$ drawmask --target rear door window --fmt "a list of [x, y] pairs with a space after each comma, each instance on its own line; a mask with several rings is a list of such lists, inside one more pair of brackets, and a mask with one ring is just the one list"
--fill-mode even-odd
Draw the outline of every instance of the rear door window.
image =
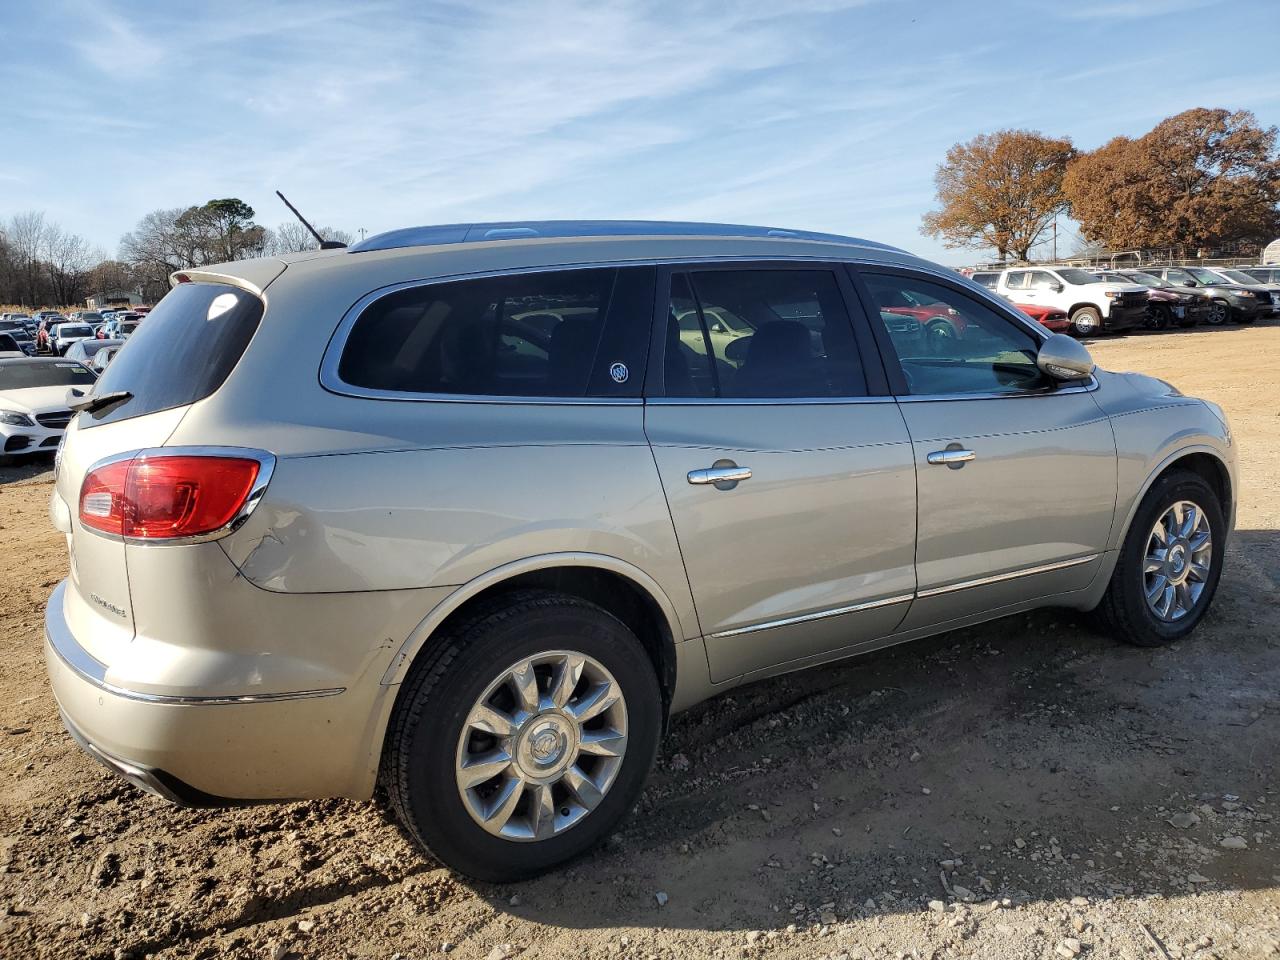
[[82, 425], [88, 426], [135, 417], [190, 404], [209, 396], [220, 387], [239, 360], [261, 321], [264, 307], [260, 297], [235, 286], [214, 283], [181, 283], [171, 290], [130, 337], [129, 349], [121, 351], [98, 382], [95, 392], [100, 395], [122, 390], [132, 395], [129, 399], [82, 418]]
[[416, 286], [383, 296], [364, 309], [351, 328], [336, 368], [339, 384], [393, 396], [397, 394], [573, 398], [639, 396], [649, 332], [653, 290], [653, 268], [595, 269], [529, 273]]
[[865, 375], [854, 337], [852, 324], [836, 279], [831, 271], [806, 269], [697, 270], [673, 275], [665, 355], [665, 392], [667, 397], [707, 397], [764, 399], [861, 397], [867, 394]]

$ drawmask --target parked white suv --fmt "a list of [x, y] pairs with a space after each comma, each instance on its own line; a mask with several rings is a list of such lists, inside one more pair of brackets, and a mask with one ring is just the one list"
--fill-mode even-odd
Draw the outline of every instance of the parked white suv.
[[996, 288], [997, 293], [1019, 303], [1031, 303], [1060, 309], [1070, 317], [1072, 334], [1083, 337], [1141, 326], [1145, 321], [1148, 303], [1148, 289], [1140, 285], [1107, 282], [1080, 268], [1031, 267], [1007, 269], [1002, 272]]

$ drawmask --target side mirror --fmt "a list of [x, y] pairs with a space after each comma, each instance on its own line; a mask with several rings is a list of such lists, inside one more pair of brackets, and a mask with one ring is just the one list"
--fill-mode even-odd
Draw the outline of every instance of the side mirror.
[[1188, 281], [1183, 281], [1182, 285], [1186, 287], [1192, 288], [1197, 286], [1196, 281], [1192, 280], [1186, 280]]
[[1055, 281], [1050, 285], [1050, 289], [1056, 292], [1062, 292], [1064, 288], [1062, 282]]
[[1082, 344], [1068, 336], [1061, 334], [1053, 334], [1041, 345], [1036, 359], [1038, 368], [1048, 376], [1059, 381], [1077, 380], [1090, 376], [1096, 367], [1089, 352]]

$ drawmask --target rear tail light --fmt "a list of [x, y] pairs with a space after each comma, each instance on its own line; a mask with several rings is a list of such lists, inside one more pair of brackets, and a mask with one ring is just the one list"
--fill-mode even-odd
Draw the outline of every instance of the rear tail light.
[[240, 514], [259, 485], [266, 461], [248, 457], [201, 455], [152, 455], [110, 463], [90, 471], [82, 483], [79, 507], [80, 522], [86, 527], [117, 536], [157, 541], [202, 536], [224, 529]]

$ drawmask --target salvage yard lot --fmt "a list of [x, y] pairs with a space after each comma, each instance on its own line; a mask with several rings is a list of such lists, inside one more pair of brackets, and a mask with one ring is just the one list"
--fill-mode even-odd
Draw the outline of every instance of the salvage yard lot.
[[1076, 615], [1051, 611], [1006, 620], [735, 691], [675, 719], [641, 807], [605, 848], [541, 880], [505, 887], [469, 884], [422, 860], [378, 805], [331, 801], [211, 811], [184, 811], [137, 792], [83, 756], [63, 732], [44, 674], [41, 637], [45, 599], [66, 570], [65, 546], [46, 518], [51, 477], [39, 467], [0, 471], [0, 957], [426, 957], [447, 950], [456, 957], [1070, 957], [1262, 957], [1280, 954], [1280, 461], [1280, 324], [1258, 326], [1129, 336], [1091, 344], [1100, 366], [1151, 373], [1225, 407], [1241, 456], [1240, 511], [1218, 598], [1203, 626], [1184, 643], [1156, 651], [1115, 646]]

